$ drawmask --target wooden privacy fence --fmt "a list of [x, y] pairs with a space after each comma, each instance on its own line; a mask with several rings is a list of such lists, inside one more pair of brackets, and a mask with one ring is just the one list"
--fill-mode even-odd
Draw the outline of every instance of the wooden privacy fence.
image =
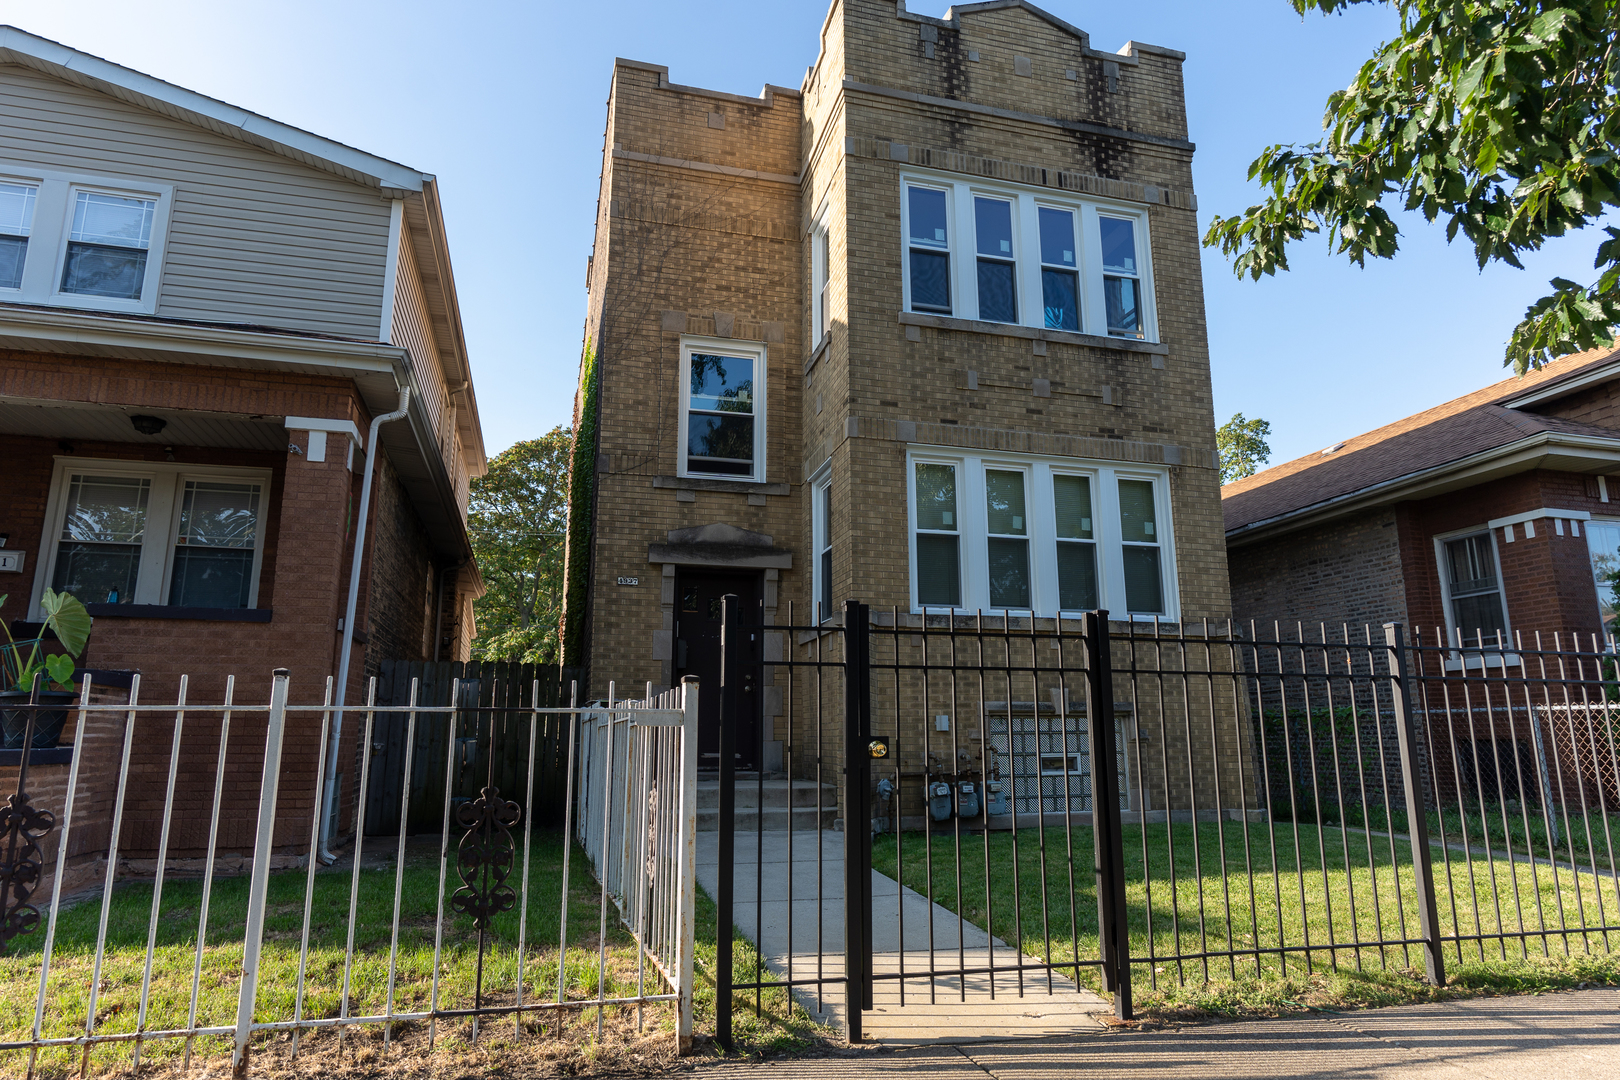
[[372, 775], [366, 802], [364, 823], [366, 835], [396, 834], [405, 786], [407, 716], [403, 713], [381, 711], [384, 705], [409, 706], [414, 679], [419, 707], [457, 705], [452, 723], [417, 724], [411, 763], [408, 832], [436, 832], [441, 828], [446, 755], [455, 754], [452, 802], [476, 797], [490, 774], [491, 755], [495, 785], [532, 815], [536, 824], [560, 824], [566, 807], [567, 717], [542, 713], [537, 726], [533, 791], [523, 794], [529, 754], [529, 718], [522, 709], [568, 707], [577, 669], [506, 662], [435, 662], [384, 660], [377, 677], [376, 703], [379, 708], [369, 749]]

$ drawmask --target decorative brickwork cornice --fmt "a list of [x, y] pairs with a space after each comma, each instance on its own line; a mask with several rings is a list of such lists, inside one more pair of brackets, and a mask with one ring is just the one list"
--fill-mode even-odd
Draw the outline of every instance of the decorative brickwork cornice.
[[953, 150], [909, 144], [867, 137], [850, 136], [845, 138], [845, 151], [848, 156], [891, 160], [916, 166], [1027, 185], [1047, 187], [1065, 191], [1194, 211], [1198, 208], [1194, 193], [1159, 186], [1105, 178], [1055, 166], [1023, 163], [984, 157]]

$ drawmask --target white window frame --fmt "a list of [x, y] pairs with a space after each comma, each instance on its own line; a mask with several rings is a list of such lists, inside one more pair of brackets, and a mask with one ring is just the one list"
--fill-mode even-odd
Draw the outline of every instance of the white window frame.
[[[1433, 535], [1433, 544], [1436, 569], [1446, 624], [1448, 651], [1445, 664], [1447, 670], [1461, 670], [1465, 667], [1476, 668], [1520, 665], [1520, 657], [1511, 651], [1514, 640], [1509, 606], [1507, 602], [1505, 581], [1502, 572], [1498, 530], [1483, 523], [1475, 526]], [[1481, 534], [1489, 536], [1503, 615], [1503, 640], [1508, 652], [1494, 653], [1489, 651], [1494, 643], [1487, 642], [1486, 651], [1483, 655], [1465, 640], [1463, 650], [1456, 647], [1458, 631], [1451, 595], [1445, 548], [1446, 542]]]
[[[34, 215], [28, 226], [27, 232], [18, 234], [4, 233], [0, 235], [13, 236], [27, 240], [24, 258], [24, 275], [31, 260], [30, 255], [36, 248], [34, 239], [38, 231], [39, 201], [41, 183], [34, 179], [0, 174], [0, 183], [31, 188], [34, 193]], [[17, 288], [0, 286], [0, 297], [9, 300], [21, 299], [21, 282]]]
[[[1592, 566], [1592, 546], [1591, 525], [1620, 526], [1620, 518], [1594, 515], [1587, 520], [1585, 533], [1582, 537], [1588, 550], [1587, 566], [1592, 569], [1595, 593], [1597, 593], [1599, 622], [1603, 629], [1603, 637], [1606, 643], [1609, 633], [1608, 627], [1603, 618], [1604, 602], [1602, 594], [1603, 587], [1597, 583], [1595, 570]], [[1572, 526], [1578, 523], [1572, 520]]]
[[836, 611], [822, 609], [822, 599], [830, 584], [827, 574], [822, 565], [823, 556], [830, 552], [832, 544], [829, 500], [831, 491], [831, 469], [824, 469], [810, 481], [812, 520], [812, 565], [811, 570], [812, 598], [812, 623], [819, 625], [836, 616]]
[[[260, 510], [247, 609], [257, 608], [272, 493], [272, 473], [269, 469], [130, 461], [112, 459], [56, 457], [47, 505], [41, 556], [37, 561], [29, 611], [37, 618], [44, 617], [40, 605], [44, 589], [53, 580], [67, 505], [69, 476], [79, 474], [151, 480], [151, 486], [136, 588], [130, 604], [167, 607], [176, 550], [175, 535], [187, 480], [260, 485]], [[102, 598], [91, 598], [85, 603], [98, 603]]]
[[811, 350], [818, 349], [828, 336], [829, 330], [828, 319], [830, 276], [830, 226], [828, 210], [824, 207], [816, 217], [810, 233], [811, 263]]
[[[1052, 475], [1086, 475], [1091, 481], [1093, 504], [1093, 539], [1097, 556], [1098, 604], [1115, 620], [1177, 621], [1180, 617], [1174, 522], [1168, 470], [1114, 462], [963, 451], [955, 448], [911, 447], [906, 457], [907, 545], [911, 612], [922, 613], [917, 596], [917, 531], [915, 472], [917, 464], [942, 464], [956, 467], [961, 603], [953, 610], [960, 615], [981, 611], [1000, 614], [1075, 617], [1082, 612], [1059, 608], [1056, 518]], [[1032, 609], [995, 609], [988, 601], [988, 520], [984, 474], [987, 469], [1024, 471], [1026, 475], [1026, 511], [1028, 515]], [[1163, 536], [1159, 539], [1162, 597], [1165, 610], [1159, 613], [1129, 612], [1125, 606], [1123, 539], [1119, 515], [1118, 482], [1123, 479], [1153, 481], [1156, 518]], [[931, 604], [928, 611], [943, 610]]]
[[[1027, 288], [1027, 267], [1021, 253], [1023, 234], [1020, 221], [1021, 199], [984, 190], [974, 190], [971, 211], [973, 226], [972, 240], [973, 302], [981, 320], [1002, 323], [1008, 325], [1021, 325], [1025, 313]], [[983, 315], [979, 295], [978, 267], [981, 261], [1010, 265], [1013, 272], [1014, 319], [1010, 321], [989, 318]], [[1011, 252], [1005, 256], [999, 253], [983, 253], [978, 250], [978, 225], [977, 218], [978, 202], [982, 199], [988, 202], [1004, 203], [1009, 206]], [[1038, 255], [1035, 279], [1039, 280]]]
[[1152, 257], [1150, 217], [1146, 206], [1122, 201], [1064, 196], [1050, 190], [908, 169], [901, 172], [899, 192], [903, 265], [902, 282], [902, 309], [913, 312], [910, 282], [910, 232], [908, 188], [915, 185], [946, 191], [952, 310], [948, 317], [939, 312], [917, 311], [922, 315], [979, 320], [974, 197], [979, 195], [1014, 201], [1014, 246], [1019, 325], [1046, 330], [1040, 272], [1039, 206], [1067, 210], [1075, 213], [1080, 334], [1109, 338], [1105, 304], [1099, 214], [1132, 220], [1137, 248], [1137, 279], [1140, 284], [1143, 327], [1142, 338], [1114, 335], [1118, 340], [1157, 343], [1159, 338]]
[[[119, 313], [153, 314], [157, 309], [175, 186], [126, 177], [100, 176], [35, 169], [0, 160], [0, 181], [38, 186], [35, 210], [20, 290], [0, 290], [0, 296], [17, 302]], [[154, 201], [155, 206], [140, 299], [102, 297], [60, 290], [77, 197], [80, 192]]]
[[[767, 483], [766, 448], [767, 444], [768, 358], [766, 344], [726, 338], [682, 336], [679, 370], [679, 412], [677, 458], [677, 476], [752, 483]], [[754, 390], [754, 476], [689, 471], [687, 458], [690, 405], [690, 360], [693, 352], [727, 355], [753, 359], [755, 363]]]
[[[945, 317], [962, 317], [964, 301], [961, 263], [965, 260], [957, 259], [958, 239], [961, 235], [962, 221], [959, 212], [956, 185], [949, 181], [903, 174], [901, 184], [901, 221], [903, 252], [902, 288], [904, 310], [912, 311], [910, 259], [914, 247], [929, 253], [946, 255], [950, 309], [948, 313], [929, 311], [921, 313]], [[913, 186], [943, 191], [946, 201], [947, 228], [945, 244], [938, 247], [925, 243], [914, 246], [910, 228], [910, 206], [909, 189]], [[976, 280], [971, 290], [975, 314], [977, 309]], [[971, 210], [968, 215], [968, 237], [973, 236]]]

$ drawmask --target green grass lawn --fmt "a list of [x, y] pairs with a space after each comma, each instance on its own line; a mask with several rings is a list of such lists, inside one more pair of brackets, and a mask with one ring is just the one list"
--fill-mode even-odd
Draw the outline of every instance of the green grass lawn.
[[[1536, 858], [1574, 864], [1608, 874], [1620, 868], [1620, 813], [1605, 816], [1595, 810], [1584, 816], [1572, 813], [1567, 818], [1554, 805], [1546, 816], [1538, 807], [1488, 804], [1481, 808], [1448, 808], [1427, 813], [1432, 838], [1440, 839], [1442, 826], [1445, 843], [1480, 849], [1488, 848], [1502, 855], [1510, 849], [1517, 858], [1532, 852]], [[1549, 842], [1548, 819], [1553, 827]]]
[[[1423, 961], [1418, 947], [1389, 946], [1306, 950], [1306, 946], [1420, 936], [1409, 846], [1335, 825], [1209, 823], [1124, 827], [1124, 843], [1134, 988], [1145, 1001], [1214, 1001], [1238, 986], [1247, 997], [1306, 992], [1303, 988], [1346, 978], [1371, 986], [1390, 985]], [[960, 861], [952, 835], [937, 836], [930, 846], [921, 833], [881, 837], [874, 844], [874, 866], [1039, 960], [1054, 963], [1094, 960], [1098, 954], [1092, 830], [1048, 829], [1043, 840], [1035, 828], [962, 837]], [[1464, 860], [1453, 854], [1450, 891], [1439, 849], [1434, 850], [1442, 932], [1468, 934], [1620, 924], [1620, 900], [1612, 878], [1499, 858]], [[1447, 961], [1457, 965], [1518, 964], [1514, 978], [1534, 980], [1552, 964], [1586, 976], [1589, 967], [1620, 977], [1620, 934], [1591, 933], [1515, 940], [1448, 943]], [[1100, 988], [1095, 968], [1080, 968], [1080, 982]], [[1191, 958], [1196, 953], [1245, 951], [1247, 956]], [[1561, 958], [1593, 956], [1570, 967]]]
[[[99, 1034], [136, 1031], [152, 897], [150, 883], [129, 883], [114, 890], [96, 1008]], [[187, 1026], [202, 882], [169, 880], [164, 887], [145, 1030]], [[426, 1011], [431, 997], [439, 870], [436, 843], [426, 850], [409, 848], [403, 880], [394, 1004], [396, 1012]], [[197, 997], [199, 1027], [235, 1024], [249, 880], [235, 877], [215, 879]], [[60, 916], [46, 995], [45, 1038], [84, 1034], [100, 907], [99, 896], [65, 909]], [[524, 1000], [556, 1000], [563, 841], [560, 832], [537, 834], [532, 843], [523, 985]], [[294, 1013], [306, 877], [302, 870], [271, 875], [256, 1021], [290, 1020]], [[393, 867], [360, 872], [348, 1015], [380, 1014], [386, 1010], [395, 874]], [[317, 872], [305, 980], [304, 1016], [336, 1017], [341, 1007], [351, 872]], [[598, 996], [599, 890], [582, 851], [576, 845], [571, 859], [564, 997], [574, 1001]], [[0, 962], [0, 1041], [31, 1037], [44, 927], [15, 941]], [[753, 994], [736, 996], [737, 1041], [749, 1049], [785, 1051], [822, 1035], [781, 991], [767, 992], [756, 1013]], [[440, 1008], [472, 1007], [475, 993], [478, 937], [469, 917], [452, 914], [447, 903], [438, 991]], [[515, 910], [495, 917], [483, 961], [484, 1000], [510, 1005], [517, 998], [519, 913]], [[698, 893], [695, 1020], [699, 1032], [713, 1030], [716, 925], [714, 905]], [[637, 990], [636, 948], [609, 905], [606, 996], [629, 996]], [[525, 1015], [524, 1032], [557, 1035], [560, 1026], [585, 1025], [594, 1038], [595, 1009]], [[93, 1070], [127, 1068], [132, 1045], [107, 1042], [91, 1052]], [[759, 968], [759, 958], [748, 941], [734, 933], [737, 977], [741, 982]], [[42, 1052], [46, 1076], [77, 1070], [80, 1050]], [[183, 1052], [184, 1039], [146, 1043], [143, 1061], [172, 1061]], [[650, 1029], [673, 1032], [673, 1007], [655, 1004], [644, 1009]], [[510, 1016], [483, 1020], [480, 1037], [511, 1039], [516, 1023]], [[230, 1054], [228, 1037], [200, 1038], [193, 1053], [207, 1057]], [[454, 1046], [471, 1032], [465, 1020], [440, 1022], [438, 1034]], [[26, 1054], [0, 1052], [0, 1073], [12, 1075]], [[644, 971], [648, 992], [662, 992], [650, 963]], [[460, 884], [452, 866], [445, 887], [447, 897]], [[634, 1007], [614, 1010], [634, 1017]]]

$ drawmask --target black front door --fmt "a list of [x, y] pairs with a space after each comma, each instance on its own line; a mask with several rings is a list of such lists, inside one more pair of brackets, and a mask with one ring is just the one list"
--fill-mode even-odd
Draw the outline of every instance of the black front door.
[[[699, 711], [699, 768], [718, 769], [721, 657], [722, 599], [728, 592], [738, 595], [745, 628], [757, 626], [761, 618], [762, 577], [758, 571], [721, 572], [680, 569], [676, 581], [675, 644], [675, 679], [691, 674], [700, 678]], [[743, 688], [738, 697], [738, 725], [735, 734], [736, 768], [751, 769], [759, 762], [759, 672], [751, 663], [743, 675]], [[760, 631], [748, 629], [752, 655], [758, 656]]]

